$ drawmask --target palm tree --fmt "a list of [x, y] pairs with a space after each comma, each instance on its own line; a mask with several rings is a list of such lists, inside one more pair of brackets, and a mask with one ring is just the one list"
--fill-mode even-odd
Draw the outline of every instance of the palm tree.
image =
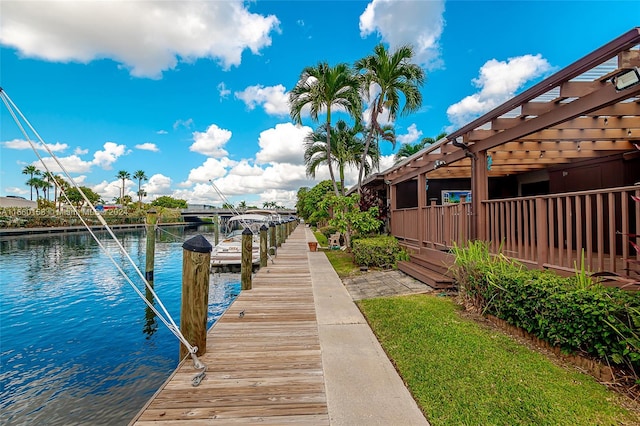
[[[311, 118], [315, 122], [319, 122], [319, 114], [325, 112], [326, 116], [325, 129], [331, 129], [332, 111], [336, 108], [342, 108], [359, 123], [362, 106], [359, 94], [359, 81], [347, 64], [341, 63], [332, 68], [325, 62], [319, 62], [317, 66], [304, 68], [297, 83], [289, 95], [290, 115], [295, 124], [302, 124], [301, 115], [304, 107], [309, 106]], [[336, 182], [331, 159], [332, 155], [330, 138], [332, 132], [326, 131], [326, 152], [327, 164], [336, 196], [339, 195], [338, 187]]]
[[48, 185], [45, 189], [45, 196], [48, 202], [50, 199], [50, 192], [48, 192], [49, 188], [53, 187], [54, 189], [54, 199], [55, 197], [55, 175], [54, 175], [50, 172], [47, 171], [42, 173], [44, 180]]
[[239, 202], [237, 208], [239, 209], [237, 210], [243, 211], [247, 209], [247, 203], [243, 200]]
[[[54, 176], [54, 183], [56, 188], [57, 188], [54, 192], [54, 203], [58, 203], [58, 197], [60, 200], [60, 204], [58, 207], [60, 208], [62, 204], [62, 194], [69, 186], [68, 182], [61, 176]], [[60, 195], [60, 197], [57, 196]]]
[[394, 157], [396, 165], [404, 159], [408, 158], [417, 153], [423, 149], [428, 145], [430, 145], [434, 143], [447, 135], [448, 133], [444, 132], [439, 134], [436, 138], [425, 137], [419, 142], [415, 144], [403, 143], [398, 151]]
[[138, 180], [138, 189], [137, 194], [139, 199], [138, 201], [140, 207], [142, 203], [142, 201], [141, 203], [142, 197], [142, 196], [147, 194], [141, 189], [141, 182], [148, 179], [144, 171], [143, 170], [139, 170], [134, 173], [133, 178]]
[[39, 198], [39, 189], [43, 189], [49, 185], [47, 182], [42, 179], [38, 177], [33, 177], [27, 181], [27, 185], [28, 185], [36, 190], [36, 200], [40, 199]]
[[361, 160], [358, 182], [358, 188], [360, 192], [366, 158], [369, 147], [373, 138], [383, 132], [378, 122], [378, 117], [385, 109], [388, 113], [389, 120], [394, 121], [400, 108], [400, 94], [405, 98], [405, 104], [399, 114], [404, 115], [419, 109], [422, 103], [422, 96], [420, 90], [425, 78], [423, 70], [418, 65], [409, 63], [413, 56], [413, 48], [408, 45], [402, 46], [390, 55], [382, 43], [374, 47], [374, 54], [356, 61], [355, 68], [361, 77], [361, 89], [366, 100], [371, 100], [372, 91], [375, 94], [371, 104], [370, 129], [367, 135], [364, 151]]
[[[327, 158], [327, 151], [332, 152], [331, 162], [335, 163], [338, 168], [340, 186], [340, 194], [344, 196], [345, 184], [345, 166], [352, 165], [357, 168], [360, 164], [360, 160], [364, 149], [364, 142], [356, 136], [363, 130], [358, 124], [351, 128], [344, 120], [338, 120], [335, 127], [331, 129], [331, 136], [327, 139], [324, 125], [320, 126], [317, 130], [309, 134], [305, 139], [305, 147], [304, 160], [307, 167], [306, 172], [307, 176], [315, 178], [316, 171], [320, 165], [325, 165], [328, 163]], [[372, 163], [366, 162], [365, 167], [368, 172], [372, 166], [377, 166], [379, 162], [379, 153], [377, 149], [371, 149], [369, 155]], [[328, 139], [332, 145], [329, 151], [325, 148]]]
[[22, 174], [29, 175], [29, 179], [26, 184], [30, 186], [31, 192], [30, 199], [33, 200], [33, 190], [34, 186], [28, 183], [33, 180], [34, 176], [38, 176], [42, 172], [33, 165], [28, 165], [23, 168], [22, 173]]
[[126, 170], [123, 170], [119, 171], [116, 177], [122, 180], [122, 188], [120, 200], [121, 204], [124, 206], [125, 185], [125, 181], [131, 177], [129, 172], [125, 171]]

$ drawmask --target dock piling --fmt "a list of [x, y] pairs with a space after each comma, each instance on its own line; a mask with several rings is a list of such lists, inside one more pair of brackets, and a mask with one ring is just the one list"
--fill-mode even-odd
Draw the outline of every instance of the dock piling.
[[252, 255], [252, 244], [253, 234], [250, 228], [245, 228], [242, 234], [242, 246], [241, 269], [241, 290], [251, 290], [252, 286], [252, 268], [253, 264]]
[[[183, 245], [182, 300], [181, 306], [180, 325], [182, 333], [188, 342], [198, 348], [196, 355], [200, 356], [206, 353], [206, 341], [210, 268], [212, 245], [200, 234], [184, 242]], [[184, 345], [180, 345], [180, 361], [190, 353]]]

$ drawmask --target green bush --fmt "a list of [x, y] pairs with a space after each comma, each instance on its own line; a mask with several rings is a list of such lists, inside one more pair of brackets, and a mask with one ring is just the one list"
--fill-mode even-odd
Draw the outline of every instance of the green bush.
[[339, 231], [338, 230], [336, 227], [332, 226], [327, 226], [319, 228], [318, 227], [318, 231], [322, 233], [325, 237], [328, 240], [331, 235]]
[[354, 257], [354, 261], [357, 265], [364, 266], [370, 266], [384, 268], [394, 268], [399, 257], [403, 257], [403, 251], [399, 245], [398, 241], [393, 236], [378, 236], [380, 237], [356, 239], [352, 243], [352, 252]]
[[481, 309], [484, 313], [494, 315], [570, 353], [582, 352], [607, 362], [626, 365], [636, 372], [640, 366], [640, 293], [605, 287], [593, 281], [585, 283], [585, 274], [577, 271], [575, 277], [563, 278], [550, 271], [529, 270], [516, 262], [501, 255], [490, 255], [486, 243], [474, 242], [464, 249], [455, 248], [456, 261], [452, 271], [460, 288], [460, 294], [466, 301]]

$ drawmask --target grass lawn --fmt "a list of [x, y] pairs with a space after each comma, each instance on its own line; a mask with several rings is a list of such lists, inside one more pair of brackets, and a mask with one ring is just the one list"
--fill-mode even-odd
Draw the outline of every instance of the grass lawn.
[[429, 421], [433, 426], [448, 425], [640, 425], [640, 417], [637, 412], [628, 411], [622, 407], [628, 400], [598, 383], [590, 376], [555, 364], [542, 354], [532, 350], [500, 332], [492, 330], [460, 315], [460, 307], [447, 298], [430, 295], [412, 296], [363, 300], [358, 303], [376, 335]]

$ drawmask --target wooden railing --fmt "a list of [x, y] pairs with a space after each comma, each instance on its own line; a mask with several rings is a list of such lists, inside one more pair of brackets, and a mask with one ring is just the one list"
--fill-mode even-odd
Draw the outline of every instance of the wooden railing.
[[392, 210], [390, 223], [392, 232], [394, 236], [411, 244], [416, 244], [419, 242], [418, 227], [417, 225], [418, 221], [418, 208], [409, 208], [407, 209], [400, 209]]
[[497, 251], [500, 245], [506, 255], [533, 262], [539, 265], [572, 269], [580, 266], [583, 252], [586, 267], [592, 271], [606, 271], [626, 274], [627, 259], [639, 257], [629, 243], [630, 234], [638, 234], [640, 225], [640, 203], [634, 202], [630, 196], [640, 197], [640, 186], [627, 187], [539, 196], [486, 201], [482, 203], [488, 219], [484, 227], [493, 251]]
[[[630, 196], [640, 197], [640, 186], [635, 186], [539, 196], [482, 201], [487, 220], [483, 226], [492, 251], [497, 253], [500, 249], [506, 255], [545, 267], [573, 269], [580, 266], [583, 252], [585, 265], [590, 271], [608, 271], [627, 275], [628, 259], [640, 260], [640, 256], [632, 247], [628, 240], [640, 243], [640, 239], [632, 236], [640, 233], [640, 202], [634, 202]], [[422, 247], [445, 249], [457, 244], [462, 246], [471, 238], [472, 216], [470, 202], [450, 205], [434, 205], [417, 208], [393, 210], [391, 214], [391, 227], [393, 235], [410, 244]]]

